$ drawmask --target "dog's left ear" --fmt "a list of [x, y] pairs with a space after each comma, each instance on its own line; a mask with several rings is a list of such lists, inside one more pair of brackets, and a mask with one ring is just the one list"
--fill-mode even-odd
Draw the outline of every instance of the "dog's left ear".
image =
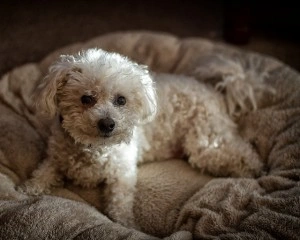
[[154, 117], [156, 115], [157, 109], [157, 97], [155, 88], [153, 80], [148, 71], [145, 68], [146, 74], [142, 77], [141, 82], [143, 85], [143, 94], [144, 96], [142, 102], [143, 107], [142, 110], [142, 114], [141, 123], [145, 123], [151, 121]]
[[38, 85], [34, 93], [34, 101], [39, 112], [48, 117], [53, 118], [57, 112], [57, 91], [63, 87], [67, 81], [67, 76], [73, 71], [80, 71], [74, 64], [75, 60], [73, 56], [63, 55], [58, 62], [50, 66], [48, 75], [44, 78], [42, 82]]

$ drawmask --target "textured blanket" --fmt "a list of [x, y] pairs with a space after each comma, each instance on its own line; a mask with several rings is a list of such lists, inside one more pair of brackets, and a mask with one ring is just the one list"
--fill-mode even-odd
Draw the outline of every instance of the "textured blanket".
[[[141, 32], [110, 34], [93, 39], [85, 43], [80, 43], [57, 50], [38, 63], [32, 63], [16, 68], [2, 77], [0, 86], [0, 239], [184, 239], [299, 239], [300, 231], [300, 74], [275, 59], [201, 39], [179, 39], [170, 35]], [[148, 65], [154, 71], [190, 75], [215, 86], [225, 75], [238, 73], [234, 66], [239, 66], [239, 72], [245, 73], [245, 81], [261, 81], [260, 75], [275, 93], [265, 94], [257, 103], [257, 110], [246, 114], [242, 114], [236, 119], [242, 136], [251, 142], [263, 160], [265, 173], [256, 179], [248, 178], [220, 178], [203, 175], [182, 160], [172, 160], [145, 164], [140, 167], [134, 207], [134, 214], [141, 230], [129, 229], [111, 221], [101, 213], [102, 209], [101, 185], [96, 189], [82, 189], [68, 184], [63, 188], [55, 190], [51, 196], [28, 197], [18, 193], [14, 188], [28, 177], [45, 155], [46, 144], [49, 131], [47, 123], [37, 119], [30, 97], [32, 89], [45, 74], [49, 65], [61, 54], [72, 53], [91, 47], [98, 47], [126, 55], [140, 63]], [[220, 71], [211, 75], [210, 66], [219, 67]]]

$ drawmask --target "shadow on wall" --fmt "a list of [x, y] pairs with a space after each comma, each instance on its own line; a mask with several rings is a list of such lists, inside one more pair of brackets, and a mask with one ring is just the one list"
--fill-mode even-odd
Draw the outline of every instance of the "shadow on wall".
[[89, 0], [85, 1], [81, 0], [66, 1], [52, 0], [9, 0], [0, 2], [0, 74], [16, 66], [27, 62], [38, 61], [50, 52], [62, 46], [80, 41], [84, 41], [99, 35], [114, 31], [135, 30], [164, 31], [182, 37], [203, 37], [219, 41], [227, 40], [228, 43], [237, 44], [243, 48], [268, 54], [278, 58], [296, 68], [300, 70], [300, 63], [299, 59], [300, 53], [299, 41], [295, 29], [299, 29], [300, 22], [295, 4], [291, 1], [270, 4], [265, 1], [229, 1], [215, 0], [195, 1], [189, 0], [185, 1], [167, 0], [159, 1], [125, 0], [107, 0], [95, 1]]

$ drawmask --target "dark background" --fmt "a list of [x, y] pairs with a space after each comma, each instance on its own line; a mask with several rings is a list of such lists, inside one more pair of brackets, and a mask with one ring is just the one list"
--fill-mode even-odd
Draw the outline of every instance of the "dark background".
[[89, 0], [83, 1], [44, 0], [18, 1], [14, 0], [0, 2], [0, 75], [16, 66], [27, 62], [40, 60], [48, 53], [62, 46], [80, 41], [84, 41], [102, 34], [116, 31], [141, 30], [159, 31], [166, 32], [182, 37], [202, 37], [233, 44], [242, 48], [273, 56], [288, 64], [294, 68], [300, 70], [300, 40], [299, 36], [300, 24], [299, 10], [296, 6], [296, 1], [269, 2], [265, 1], [225, 1], [215, 0], [199, 1], [184, 0], [180, 1], [162, 0], [103, 0], [93, 1]]

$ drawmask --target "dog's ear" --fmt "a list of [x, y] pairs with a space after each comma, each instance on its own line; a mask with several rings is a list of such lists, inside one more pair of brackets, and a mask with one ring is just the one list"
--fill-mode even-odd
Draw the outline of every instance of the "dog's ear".
[[157, 97], [155, 88], [154, 83], [152, 79], [152, 77], [149, 73], [148, 70], [144, 69], [146, 73], [142, 78], [141, 82], [143, 85], [143, 93], [142, 106], [143, 104], [142, 110], [142, 114], [141, 123], [145, 123], [151, 121], [154, 117], [156, 115], [157, 109]]
[[74, 66], [74, 60], [73, 56], [64, 55], [60, 57], [60, 60], [51, 66], [50, 66], [48, 74], [37, 87], [33, 95], [34, 101], [36, 105], [37, 110], [42, 114], [50, 118], [54, 117], [57, 112], [57, 91], [63, 87], [67, 81], [68, 74], [72, 71], [79, 71], [81, 70]]

